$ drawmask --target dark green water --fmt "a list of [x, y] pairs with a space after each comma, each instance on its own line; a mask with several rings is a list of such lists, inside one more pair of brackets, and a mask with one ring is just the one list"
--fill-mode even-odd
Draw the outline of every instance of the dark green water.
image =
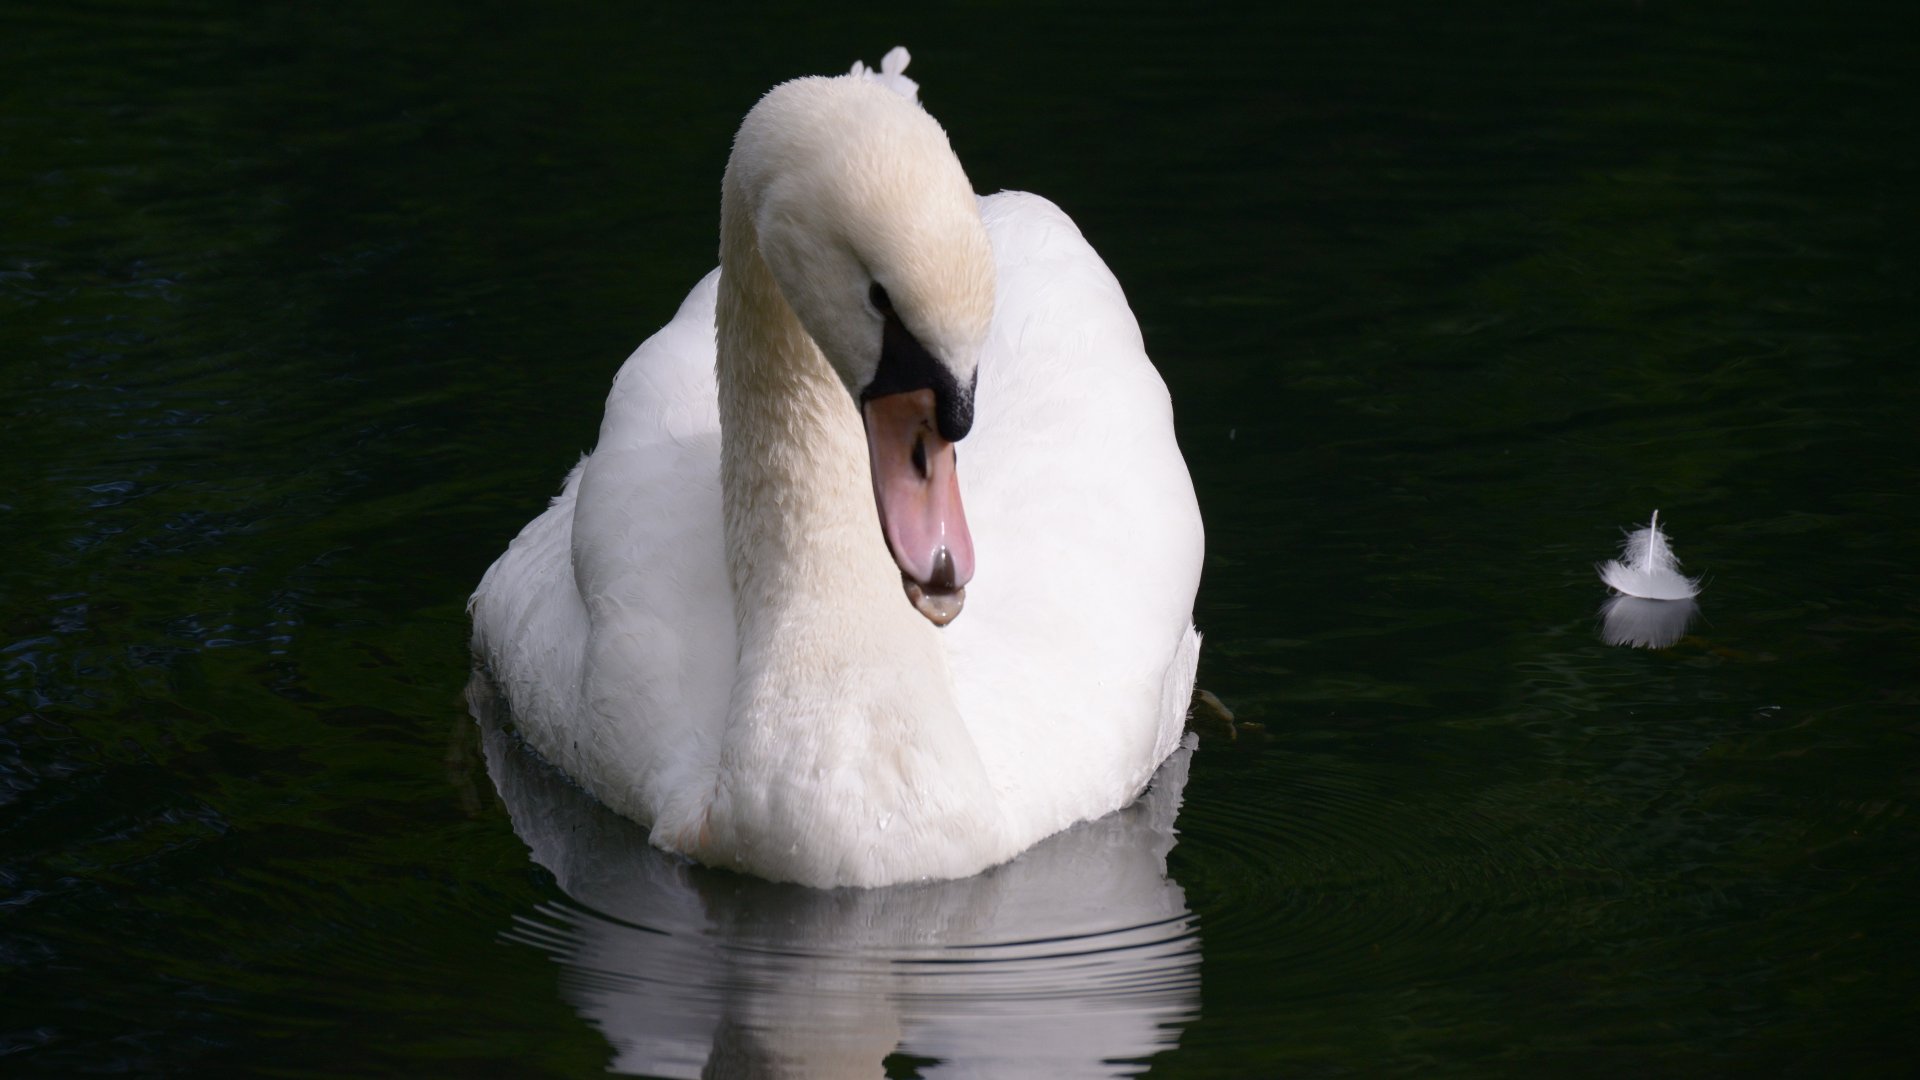
[[[1082, 1073], [1086, 1075], [1901, 1073], [1916, 969], [1920, 485], [1915, 24], [1902, 5], [1283, 5], [1219, 8], [745, 14], [624, 4], [64, 4], [0, 7], [0, 406], [8, 452], [0, 455], [0, 1072], [583, 1075], [613, 1066], [753, 1071], [848, 1010], [869, 1019], [834, 1059], [891, 1075]], [[1059, 201], [1113, 265], [1169, 384], [1209, 530], [1201, 680], [1247, 722], [1236, 739], [1203, 725], [1174, 844], [1145, 807], [977, 885], [869, 898], [799, 895], [656, 860], [468, 715], [464, 598], [592, 438], [611, 373], [713, 260], [718, 178], [736, 119], [769, 84], [878, 57], [897, 41], [980, 190], [1027, 188]], [[1656, 506], [1706, 590], [1689, 636], [1657, 652], [1604, 645], [1593, 565]], [[1093, 920], [1019, 941], [1002, 933], [1036, 910]], [[1020, 1040], [1044, 1027], [1062, 1061]], [[1122, 893], [1142, 906], [1085, 915]]]

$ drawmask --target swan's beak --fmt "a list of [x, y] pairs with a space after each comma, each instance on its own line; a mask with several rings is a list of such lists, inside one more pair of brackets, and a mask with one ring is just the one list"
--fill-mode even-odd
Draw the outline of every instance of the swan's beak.
[[868, 399], [863, 406], [875, 496], [885, 540], [901, 572], [907, 596], [917, 609], [934, 624], [944, 626], [959, 614], [964, 602], [964, 587], [974, 572], [974, 553], [959, 494], [954, 446], [937, 432], [934, 391], [922, 389]]

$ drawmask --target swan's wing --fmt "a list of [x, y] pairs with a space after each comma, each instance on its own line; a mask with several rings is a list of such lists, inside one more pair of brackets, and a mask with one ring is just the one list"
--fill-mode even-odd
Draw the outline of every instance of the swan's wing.
[[598, 447], [571, 475], [561, 497], [527, 528], [489, 572], [473, 600], [476, 648], [517, 707], [512, 722], [533, 747], [614, 809], [636, 819], [670, 825], [680, 797], [692, 798], [701, 775], [710, 769], [734, 669], [731, 590], [725, 571], [719, 488], [719, 431], [713, 370], [716, 270], [694, 288], [672, 321], [639, 347], [622, 367], [609, 394]]
[[516, 704], [516, 717], [541, 718], [572, 716], [578, 710], [580, 671], [587, 631], [585, 611], [574, 585], [570, 553], [572, 516], [585, 458], [567, 476], [560, 491], [545, 511], [525, 526], [488, 570], [467, 605], [473, 624], [472, 648], [500, 695]]
[[976, 551], [976, 568], [962, 616], [946, 630], [962, 711], [1015, 821], [1055, 820], [1054, 829], [1131, 797], [1178, 741], [1197, 647], [1190, 620], [1204, 546], [1197, 502], [1174, 435], [1170, 397], [1145, 352], [1140, 333], [1118, 282], [1068, 217], [1045, 198], [1003, 192], [981, 201], [999, 275], [995, 318], [981, 362], [974, 430], [959, 448], [962, 495]]

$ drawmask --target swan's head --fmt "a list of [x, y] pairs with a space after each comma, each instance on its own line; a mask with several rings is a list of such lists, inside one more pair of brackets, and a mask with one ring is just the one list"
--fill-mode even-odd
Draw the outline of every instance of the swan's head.
[[978, 358], [993, 312], [994, 265], [972, 188], [941, 127], [916, 104], [869, 79], [800, 79], [775, 88], [747, 115], [736, 143], [726, 182], [750, 215], [758, 253], [801, 323], [838, 375], [865, 421], [875, 496], [883, 532], [913, 605], [941, 626], [958, 614], [974, 566], [973, 549], [960, 501], [953, 446], [972, 426]]

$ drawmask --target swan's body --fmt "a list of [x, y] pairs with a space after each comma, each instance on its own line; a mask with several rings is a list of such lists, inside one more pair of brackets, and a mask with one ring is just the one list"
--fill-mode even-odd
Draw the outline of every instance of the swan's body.
[[[938, 126], [909, 99], [858, 76], [790, 82], [769, 93], [743, 125], [723, 188], [721, 268], [697, 284], [672, 321], [634, 352], [614, 380], [596, 448], [486, 574], [472, 601], [476, 645], [528, 743], [616, 811], [649, 825], [654, 843], [712, 864], [814, 885], [873, 885], [975, 874], [1063, 828], [1129, 803], [1179, 741], [1198, 654], [1191, 614], [1204, 541], [1192, 487], [1173, 435], [1170, 404], [1117, 283], [1065, 214], [1041, 198], [1010, 192], [976, 201]], [[971, 540], [971, 555], [933, 565], [910, 550], [920, 534], [881, 496], [880, 436], [863, 432], [863, 412], [889, 400], [929, 403], [920, 437], [966, 436], [953, 517], [936, 520], [937, 561]], [[966, 607], [953, 624], [937, 627], [902, 594], [902, 578], [949, 585], [958, 560]], [[937, 363], [916, 394], [876, 397], [897, 366], [881, 317]]]

